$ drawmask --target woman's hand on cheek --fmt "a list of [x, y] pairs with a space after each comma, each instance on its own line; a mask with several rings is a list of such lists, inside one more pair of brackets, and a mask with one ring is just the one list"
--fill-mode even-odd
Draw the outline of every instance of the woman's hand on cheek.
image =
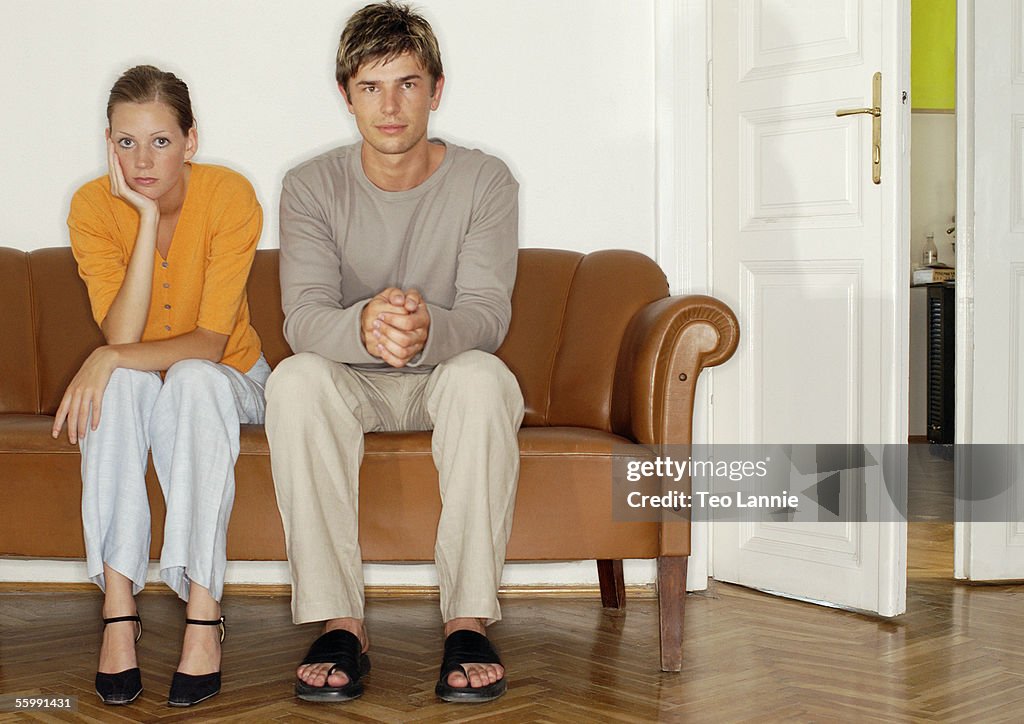
[[128, 184], [119, 158], [116, 152], [115, 144], [111, 139], [107, 139], [108, 165], [108, 171], [111, 192], [113, 196], [120, 198], [130, 204], [142, 216], [150, 213], [157, 219], [159, 215], [159, 207], [156, 201], [147, 197], [132, 189]]
[[55, 439], [59, 437], [62, 428], [66, 420], [69, 443], [74, 444], [86, 436], [88, 430], [95, 430], [99, 426], [103, 396], [110, 378], [117, 366], [115, 349], [106, 345], [95, 350], [86, 360], [67, 388], [56, 413], [52, 433]]

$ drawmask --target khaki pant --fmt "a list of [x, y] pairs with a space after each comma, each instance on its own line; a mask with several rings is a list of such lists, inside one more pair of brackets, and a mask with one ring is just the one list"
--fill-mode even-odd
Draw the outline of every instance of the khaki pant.
[[268, 380], [266, 425], [276, 492], [285, 532], [292, 583], [292, 611], [295, 624], [341, 617], [363, 618], [364, 600], [361, 554], [358, 541], [358, 474], [363, 455], [365, 432], [433, 429], [432, 451], [439, 478], [442, 507], [435, 547], [443, 621], [462, 616], [500, 620], [497, 592], [512, 522], [519, 467], [517, 432], [523, 416], [523, 399], [516, 378], [496, 356], [471, 350], [441, 364], [428, 374], [393, 371], [364, 371], [305, 352], [283, 360]]

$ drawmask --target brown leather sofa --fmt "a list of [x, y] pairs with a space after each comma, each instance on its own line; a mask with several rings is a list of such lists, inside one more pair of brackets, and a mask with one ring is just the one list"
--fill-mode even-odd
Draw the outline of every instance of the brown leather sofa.
[[[526, 249], [521, 251], [510, 332], [498, 354], [516, 375], [524, 393], [526, 414], [520, 435], [521, 473], [509, 561], [597, 560], [604, 606], [624, 606], [621, 559], [658, 559], [662, 669], [680, 670], [686, 561], [691, 548], [688, 522], [613, 522], [611, 459], [616, 443], [689, 443], [695, 387], [701, 369], [727, 361], [738, 345], [738, 321], [725, 304], [706, 296], [670, 296], [661, 268], [640, 253], [606, 250], [586, 255], [569, 251]], [[59, 558], [84, 556], [80, 517], [79, 449], [50, 435], [53, 414], [67, 384], [90, 351], [104, 340], [90, 315], [88, 299], [69, 248], [47, 248], [29, 252], [0, 247], [0, 498], [4, 515], [0, 531], [0, 555]], [[360, 496], [360, 536], [364, 557], [371, 561], [431, 561], [440, 505], [428, 433], [375, 433], [367, 435]], [[232, 560], [283, 560], [285, 551], [263, 426], [243, 426], [235, 503], [229, 531], [228, 554]], [[276, 249], [258, 251], [248, 288], [253, 320], [272, 366], [291, 353], [282, 336]], [[152, 553], [157, 558], [162, 540], [163, 503], [151, 469], [148, 488], [154, 522]]]

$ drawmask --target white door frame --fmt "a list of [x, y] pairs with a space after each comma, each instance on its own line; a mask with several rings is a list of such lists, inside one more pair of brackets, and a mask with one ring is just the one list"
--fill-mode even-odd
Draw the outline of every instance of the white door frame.
[[[956, 174], [956, 264], [957, 274], [955, 298], [955, 441], [956, 445], [969, 444], [973, 438], [973, 405], [974, 269], [973, 263], [975, 242], [974, 227], [974, 0], [958, 0], [956, 27], [956, 123], [957, 127]], [[967, 577], [970, 540], [965, 526], [955, 525], [954, 530], [954, 578], [963, 579]], [[954, 500], [967, 500], [960, 487], [964, 479], [958, 470], [955, 477]], [[954, 514], [958, 518], [965, 512], [958, 506]]]
[[[654, 10], [655, 36], [656, 237], [656, 258], [667, 276], [672, 293], [708, 293], [710, 289], [710, 239], [708, 222], [710, 203], [710, 139], [708, 94], [709, 31], [709, 0], [655, 0]], [[707, 522], [695, 522], [692, 527], [692, 546], [687, 578], [687, 590], [704, 590], [711, 572], [710, 527]], [[713, 369], [702, 375], [694, 406], [694, 444], [706, 444], [709, 440], [713, 373]]]
[[[998, 444], [1016, 448], [1021, 436], [1021, 339], [1024, 335], [1019, 312], [1024, 259], [1020, 252], [1020, 129], [1024, 92], [1021, 87], [1024, 4], [1019, 0], [980, 3], [975, 0], [962, 0], [958, 3], [957, 172], [957, 224], [958, 230], [956, 308], [956, 442], [961, 445]], [[1024, 579], [1024, 495], [1019, 478], [1021, 465], [1016, 449], [997, 464], [1002, 470], [982, 473], [967, 467], [967, 455], [957, 456], [955, 471], [954, 577], [962, 579], [1011, 581]], [[974, 499], [985, 481], [1007, 484], [1007, 490], [986, 504], [1004, 507], [1010, 518], [992, 520], [994, 511]]]

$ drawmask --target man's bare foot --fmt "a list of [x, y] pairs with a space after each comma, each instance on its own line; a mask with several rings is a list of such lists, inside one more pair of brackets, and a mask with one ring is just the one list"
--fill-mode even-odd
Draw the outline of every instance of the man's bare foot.
[[[310, 686], [319, 687], [342, 687], [349, 683], [349, 677], [339, 670], [327, 677], [327, 673], [332, 667], [334, 663], [317, 663], [299, 665], [296, 673], [298, 678]], [[365, 653], [369, 647], [369, 641], [362, 619], [348, 618], [326, 620], [323, 633], [335, 630], [344, 630], [353, 634], [358, 638], [361, 645], [361, 652]]]
[[[458, 671], [449, 674], [447, 681], [450, 686], [458, 688], [470, 687], [479, 688], [492, 684], [503, 678], [505, 672], [503, 666], [498, 664], [474, 663], [462, 664], [468, 675], [468, 678]], [[444, 632], [445, 639], [454, 632], [460, 630], [471, 630], [486, 637], [486, 629], [483, 618], [454, 618], [445, 623]]]

